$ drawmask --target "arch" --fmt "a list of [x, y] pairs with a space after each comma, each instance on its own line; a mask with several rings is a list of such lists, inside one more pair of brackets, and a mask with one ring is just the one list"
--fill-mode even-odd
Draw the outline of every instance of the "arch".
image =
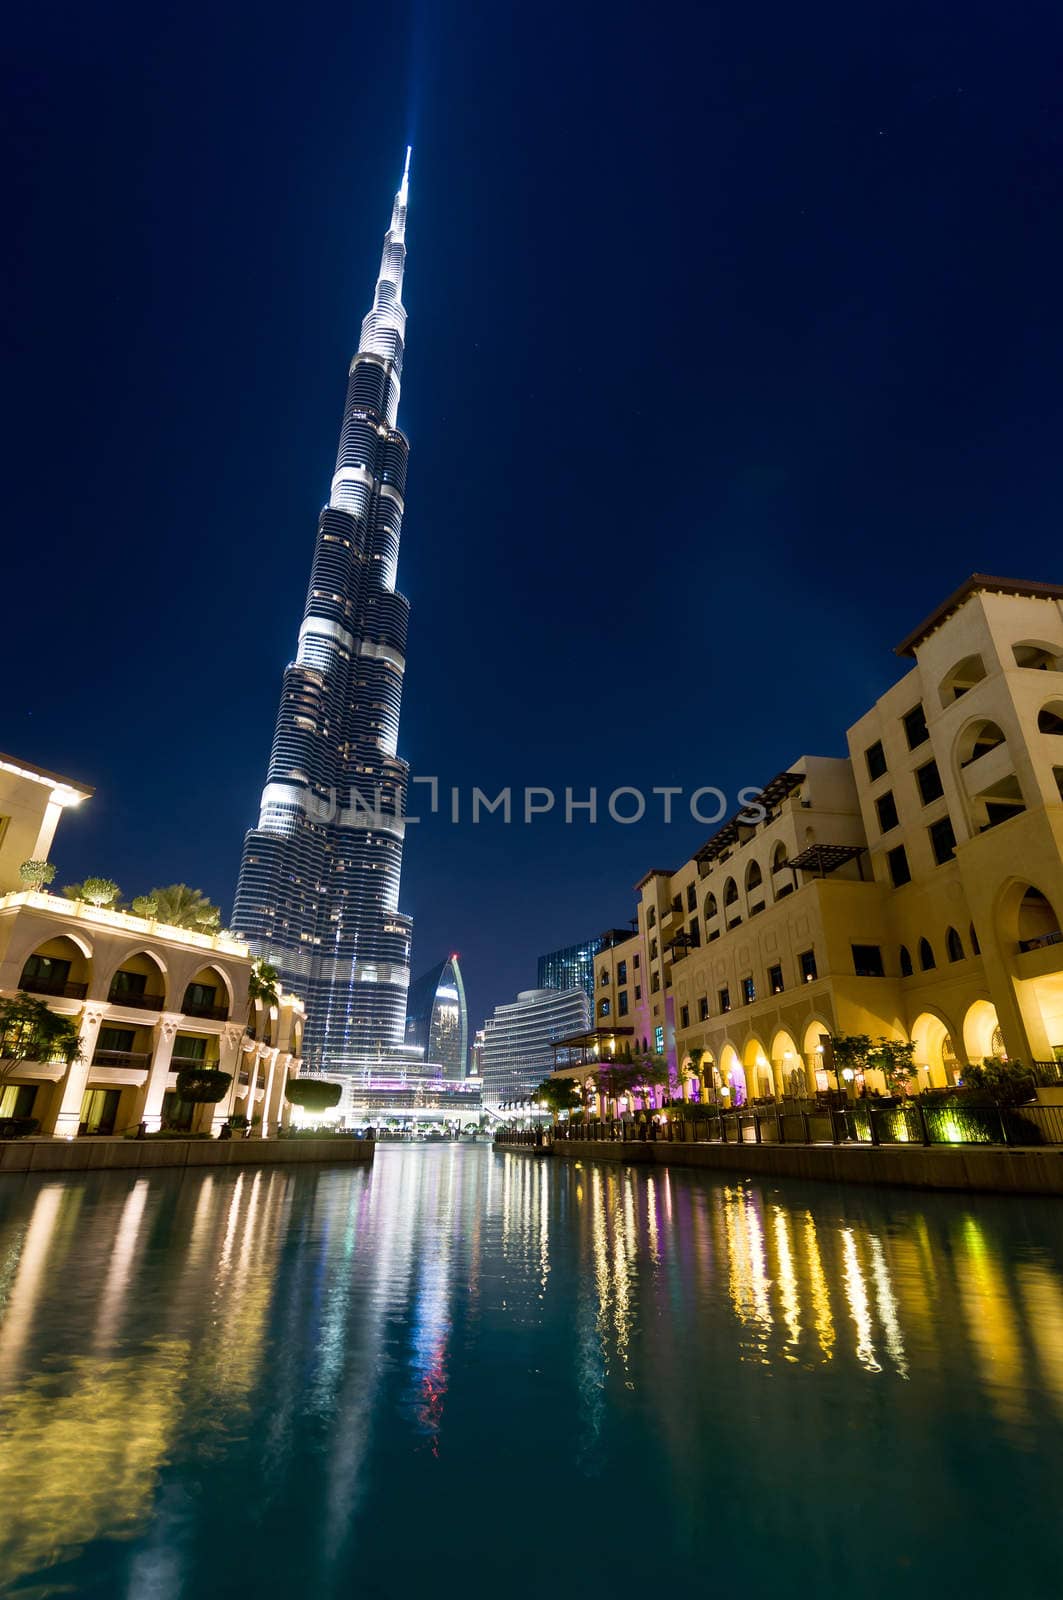
[[719, 1069], [721, 1080], [721, 1094], [725, 1103], [733, 1106], [744, 1104], [748, 1097], [745, 1072], [737, 1051], [733, 1045], [727, 1043], [721, 1051]]
[[1006, 946], [1020, 949], [1043, 942], [1054, 943], [1060, 936], [1061, 924], [1058, 911], [1041, 889], [1025, 880], [1013, 880], [1002, 890], [998, 903], [996, 921], [1000, 940]]
[[939, 686], [939, 693], [942, 706], [947, 707], [986, 677], [986, 669], [981, 654], [975, 653], [964, 658], [953, 666]]
[[969, 941], [973, 954], [977, 957], [981, 955], [981, 949], [973, 921], [969, 926]]
[[732, 876], [725, 881], [723, 896], [723, 902], [725, 907], [729, 906], [737, 902], [739, 898], [738, 888], [735, 880]]
[[1006, 736], [999, 724], [987, 718], [978, 718], [966, 725], [956, 738], [955, 751], [960, 768], [965, 768], [992, 750], [1006, 744]]
[[946, 937], [946, 947], [947, 957], [950, 962], [957, 962], [965, 959], [965, 954], [961, 938], [958, 932], [954, 927], [950, 926], [947, 930]]
[[919, 940], [919, 959], [921, 970], [926, 971], [936, 969], [936, 961], [932, 947], [929, 941], [924, 937]]
[[930, 1084], [939, 1087], [947, 1086], [950, 1080], [946, 1059], [954, 1059], [951, 1053], [951, 1040], [956, 1037], [955, 1031], [944, 1015], [928, 1009], [917, 1017], [910, 1031], [911, 1041], [915, 1047], [914, 1064], [925, 1073]]
[[759, 1037], [752, 1035], [747, 1040], [742, 1051], [742, 1062], [747, 1088], [751, 1097], [762, 1097], [774, 1094], [774, 1078], [770, 1059]]
[[1038, 713], [1037, 727], [1039, 732], [1055, 736], [1063, 735], [1063, 700], [1057, 699], [1047, 702]]
[[914, 972], [911, 955], [906, 945], [902, 944], [900, 947], [899, 956], [900, 972], [902, 977], [911, 977]]
[[[115, 962], [108, 976], [108, 998], [112, 1003], [129, 1005], [143, 1009], [164, 1009], [166, 1004], [168, 989], [168, 972], [164, 959], [154, 951], [141, 946], [133, 946], [123, 953], [120, 959]], [[159, 1004], [148, 1005], [149, 1000]]]
[[84, 999], [91, 979], [90, 951], [83, 941], [65, 932], [45, 939], [37, 939], [23, 959], [18, 985], [19, 989], [34, 995], [73, 999]]
[[705, 919], [709, 920], [718, 914], [718, 905], [715, 894], [710, 891], [706, 898], [704, 913]]
[[752, 890], [761, 886], [763, 882], [763, 875], [762, 870], [758, 862], [753, 860], [748, 865], [745, 877], [745, 886], [747, 894]]
[[[195, 984], [202, 988], [219, 987], [216, 983], [211, 985], [211, 979], [220, 980], [221, 992], [213, 1006], [207, 1005], [208, 1010], [224, 1010], [227, 1015], [216, 1020], [227, 1020], [232, 1011], [234, 1002], [234, 992], [232, 983], [227, 972], [220, 966], [214, 963], [207, 963], [194, 974], [185, 985], [182, 1002], [182, 1012], [193, 1015], [197, 1013], [195, 1009], [190, 1011], [187, 1003], [190, 992]], [[202, 1009], [199, 1014], [204, 1014]]]
[[788, 865], [788, 856], [785, 844], [780, 840], [774, 847], [771, 858], [771, 870], [773, 873], [783, 869]]
[[1038, 640], [1026, 640], [1013, 644], [1012, 651], [1017, 666], [1027, 669], [1054, 671], [1063, 671], [1063, 650], [1058, 646]]
[[995, 1006], [987, 999], [979, 999], [972, 1003], [965, 1014], [962, 1034], [964, 1051], [968, 1062], [977, 1063], [995, 1054], [994, 1039], [999, 1030], [999, 1021]]
[[777, 1089], [780, 1085], [784, 1095], [799, 1095], [805, 1094], [806, 1084], [803, 1058], [796, 1041], [786, 1029], [779, 1029], [771, 1041], [771, 1060], [776, 1079]]

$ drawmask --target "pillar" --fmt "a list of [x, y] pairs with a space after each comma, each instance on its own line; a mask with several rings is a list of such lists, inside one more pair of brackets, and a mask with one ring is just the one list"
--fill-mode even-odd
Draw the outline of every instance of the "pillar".
[[232, 1113], [239, 1095], [239, 1077], [241, 1069], [241, 1046], [244, 1030], [234, 1025], [228, 1025], [219, 1037], [219, 1055], [218, 1070], [231, 1074], [232, 1082], [223, 1099], [212, 1108], [211, 1131], [215, 1137]]
[[145, 1122], [147, 1132], [158, 1132], [161, 1126], [163, 1102], [167, 1087], [167, 1081], [170, 1071], [175, 1040], [181, 1020], [181, 1014], [164, 1013], [155, 1028], [155, 1040], [140, 1119]]
[[84, 1009], [79, 1026], [80, 1058], [68, 1067], [59, 1086], [58, 1107], [54, 1130], [56, 1137], [73, 1138], [77, 1136], [81, 1120], [81, 1109], [101, 1025], [105, 1015], [105, 1008], [90, 1002]]

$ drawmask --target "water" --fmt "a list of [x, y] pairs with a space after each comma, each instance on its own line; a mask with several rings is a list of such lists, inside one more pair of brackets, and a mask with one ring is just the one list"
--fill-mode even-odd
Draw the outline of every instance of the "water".
[[1058, 1596], [1063, 1542], [1057, 1505], [1063, 1413], [1063, 1227], [1058, 1203], [767, 1183], [496, 1155], [486, 1146], [380, 1147], [373, 1168], [0, 1179], [0, 1590], [20, 1596], [205, 1597], [476, 1595], [625, 1597], [672, 1580], [684, 1593]]

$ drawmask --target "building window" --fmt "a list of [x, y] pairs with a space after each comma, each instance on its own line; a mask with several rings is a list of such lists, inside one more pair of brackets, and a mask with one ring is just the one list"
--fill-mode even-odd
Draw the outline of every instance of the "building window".
[[899, 954], [900, 972], [902, 977], [909, 977], [913, 975], [913, 967], [910, 953], [907, 946], [901, 944]]
[[650, 959], [653, 960], [657, 958], [658, 954], [658, 942], [655, 937], [650, 943], [649, 951]]
[[651, 976], [651, 993], [657, 993], [660, 989], [660, 975], [654, 972]]
[[946, 816], [933, 824], [927, 829], [936, 864], [944, 864], [955, 856], [955, 837], [951, 819]]
[[799, 954], [798, 958], [802, 981], [807, 982], [815, 981], [818, 975], [814, 950], [807, 950]]
[[637, 984], [635, 985], [634, 994], [636, 1003], [640, 1001], [642, 997], [641, 985]]
[[647, 927], [651, 928], [656, 925], [656, 908], [651, 906], [647, 913]]
[[610, 979], [608, 971], [603, 968], [600, 978], [600, 987], [606, 987], [609, 985]]
[[688, 924], [688, 943], [690, 948], [700, 948], [701, 941], [700, 930], [700, 926], [695, 916]]
[[633, 966], [636, 971], [640, 968], [640, 953], [636, 952], [633, 957]]
[[932, 759], [924, 765], [917, 769], [915, 775], [921, 798], [924, 806], [941, 797], [944, 791], [936, 761]]
[[865, 761], [870, 779], [874, 781], [883, 776], [887, 770], [887, 765], [883, 747], [881, 741], [875, 741], [865, 752]]
[[946, 942], [947, 957], [950, 962], [957, 962], [965, 959], [961, 938], [954, 926], [947, 929]]
[[973, 954], [978, 957], [981, 954], [980, 947], [975, 928], [972, 922], [969, 927], [969, 938]]
[[690, 1019], [689, 1008], [687, 1005], [683, 1005], [680, 1010], [680, 1025], [683, 1030], [688, 1029], [690, 1025]]
[[906, 884], [912, 880], [905, 847], [901, 844], [887, 853], [887, 862], [892, 886], [896, 888]]
[[744, 1003], [748, 1005], [754, 1003], [756, 999], [755, 983], [752, 977], [746, 977], [741, 980], [741, 986]]
[[876, 808], [880, 832], [884, 834], [890, 831], [898, 825], [899, 819], [895, 799], [892, 791], [887, 791], [876, 800]]
[[701, 996], [698, 1001], [699, 1017], [699, 1021], [704, 1022], [709, 1019], [709, 1004], [706, 996]]
[[881, 948], [876, 945], [852, 944], [852, 951], [855, 975], [862, 977], [881, 977], [885, 976]]
[[729, 987], [723, 987], [718, 991], [719, 1009], [721, 1013], [726, 1013], [730, 1011], [731, 1007], [729, 991]]
[[686, 893], [686, 906], [688, 911], [695, 911], [697, 907], [697, 890], [696, 883], [692, 883], [687, 886]]
[[629, 1009], [628, 993], [627, 990], [621, 990], [618, 995], [618, 1016], [623, 1017], [628, 1015]]
[[782, 968], [781, 965], [774, 965], [768, 969], [768, 981], [770, 992], [774, 995], [782, 993], [784, 988]]
[[909, 749], [914, 750], [926, 741], [929, 737], [924, 708], [921, 701], [901, 719]]
[[618, 985], [625, 985], [627, 982], [627, 963], [625, 959], [618, 963], [616, 977], [616, 981]]
[[921, 938], [919, 946], [919, 957], [922, 970], [931, 970], [936, 968], [936, 962], [932, 948], [927, 939]]
[[664, 1027], [659, 1025], [655, 1027], [654, 1039], [655, 1045], [655, 1050], [657, 1054], [663, 1054], [664, 1050]]
[[599, 1004], [599, 1016], [603, 1018], [608, 1017], [611, 1012], [611, 1003], [609, 999], [602, 999]]

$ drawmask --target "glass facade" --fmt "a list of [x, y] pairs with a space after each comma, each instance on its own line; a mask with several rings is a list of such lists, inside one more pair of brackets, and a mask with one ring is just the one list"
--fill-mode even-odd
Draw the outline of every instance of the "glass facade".
[[515, 1002], [497, 1007], [485, 1024], [482, 1054], [483, 1095], [485, 1103], [493, 1107], [527, 1099], [554, 1068], [553, 1045], [555, 1041], [586, 1030], [590, 1026], [591, 1005], [583, 988], [553, 989], [544, 987], [519, 993]]
[[604, 935], [594, 939], [554, 951], [538, 957], [537, 986], [541, 989], [561, 990], [575, 988], [582, 988], [593, 1008], [594, 998], [594, 960], [608, 942]]
[[468, 1059], [468, 1019], [464, 987], [458, 958], [455, 954], [421, 976], [410, 987], [407, 1012], [406, 1044], [419, 1052], [424, 1063], [443, 1068], [444, 1078], [455, 1080], [465, 1078]]

